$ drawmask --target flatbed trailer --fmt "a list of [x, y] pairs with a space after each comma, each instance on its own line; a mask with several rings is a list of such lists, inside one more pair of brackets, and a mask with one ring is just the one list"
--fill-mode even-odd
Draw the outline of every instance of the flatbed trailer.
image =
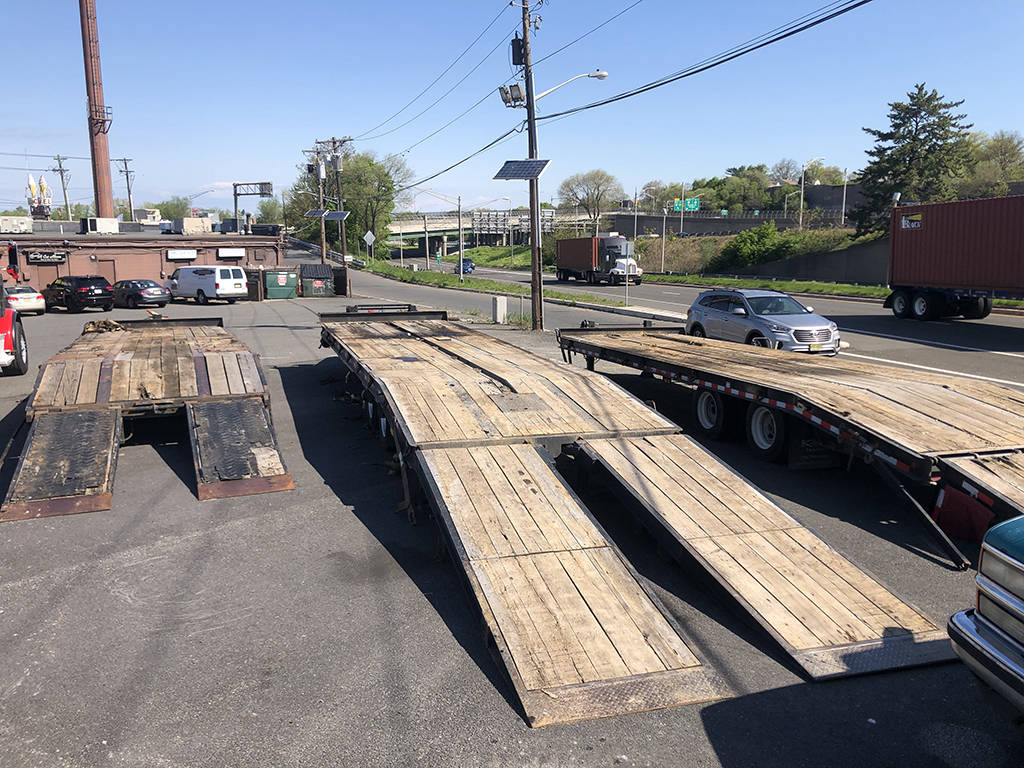
[[[610, 467], [620, 492], [644, 523], [700, 561], [812, 677], [830, 677], [952, 659], [949, 641], [939, 627], [796, 522], [720, 462], [687, 442], [676, 426], [608, 380], [590, 372], [565, 367], [481, 333], [445, 321], [444, 313], [322, 315], [322, 345], [333, 349], [360, 383], [372, 427], [396, 443], [408, 505], [425, 504], [432, 512], [531, 726], [713, 700], [730, 694], [556, 470], [551, 456], [563, 452]], [[640, 446], [708, 468], [689, 480], [687, 495], [667, 486], [636, 452]], [[742, 561], [752, 547], [781, 550], [752, 579], [707, 551], [707, 547], [733, 550]], [[613, 454], [624, 451], [637, 461], [628, 471]]]
[[1024, 513], [1024, 392], [986, 382], [835, 357], [826, 358], [687, 336], [683, 327], [642, 328], [609, 328], [561, 329], [557, 336], [566, 362], [580, 354], [592, 370], [597, 359], [617, 363], [669, 381], [695, 386], [694, 413], [696, 426], [714, 437], [739, 401], [746, 410], [748, 435], [754, 419], [767, 413], [783, 414], [848, 455], [860, 457], [882, 471], [888, 479], [898, 476], [919, 485], [945, 484], [964, 492], [988, 508], [997, 520]]
[[110, 509], [118, 451], [123, 437], [125, 420], [185, 414], [197, 480], [197, 495], [201, 500], [293, 489], [294, 483], [281, 458], [271, 422], [269, 391], [257, 356], [223, 328], [219, 318], [111, 322], [104, 320], [86, 324], [80, 337], [41, 366], [33, 393], [26, 404], [27, 435], [7, 496], [0, 510], [0, 522]]

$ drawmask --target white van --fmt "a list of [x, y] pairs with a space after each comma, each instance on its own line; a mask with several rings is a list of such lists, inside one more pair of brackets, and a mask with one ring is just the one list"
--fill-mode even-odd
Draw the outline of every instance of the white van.
[[198, 304], [206, 304], [211, 298], [223, 299], [230, 303], [234, 303], [236, 299], [248, 297], [247, 279], [241, 267], [213, 265], [211, 266], [188, 266], [176, 268], [165, 284], [169, 290], [173, 299], [183, 299], [194, 298]]

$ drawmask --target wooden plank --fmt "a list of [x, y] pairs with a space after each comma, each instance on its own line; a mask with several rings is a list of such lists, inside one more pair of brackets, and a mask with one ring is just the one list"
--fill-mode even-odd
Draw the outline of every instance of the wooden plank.
[[220, 356], [223, 363], [230, 394], [236, 395], [245, 394], [246, 388], [240, 368], [237, 353], [225, 352]]
[[97, 399], [97, 393], [101, 368], [103, 363], [102, 358], [97, 357], [85, 360], [82, 366], [82, 373], [76, 398], [75, 403], [80, 404], [88, 404], [95, 403]]
[[62, 390], [61, 381], [66, 366], [65, 362], [48, 362], [44, 367], [40, 380], [32, 400], [33, 406], [37, 408], [52, 405], [55, 399]]
[[222, 357], [220, 353], [214, 352], [206, 352], [204, 356], [208, 373], [211, 394], [215, 396], [230, 394], [230, 391]]
[[245, 387], [245, 391], [252, 394], [263, 394], [264, 388], [254, 356], [251, 352], [244, 351], [237, 354], [239, 366]]
[[177, 370], [179, 395], [182, 397], [194, 397], [199, 395], [196, 378], [196, 371], [193, 358], [186, 356], [179, 352], [175, 360]]
[[65, 368], [64, 374], [61, 380], [61, 391], [54, 399], [54, 405], [60, 405], [75, 404], [77, 400], [77, 395], [82, 373], [82, 360], [69, 360]]

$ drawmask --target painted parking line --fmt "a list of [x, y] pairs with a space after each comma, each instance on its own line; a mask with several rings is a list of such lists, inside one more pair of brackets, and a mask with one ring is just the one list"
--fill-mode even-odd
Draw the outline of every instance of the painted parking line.
[[953, 344], [945, 342], [933, 341], [921, 338], [913, 338], [849, 328], [841, 328], [841, 332], [872, 336], [930, 346], [937, 346], [957, 351], [980, 352], [1019, 358], [1024, 358], [1024, 353], [1008, 352]]
[[944, 369], [890, 359], [852, 353], [844, 351], [841, 357], [849, 357], [907, 367], [959, 377], [968, 378], [1017, 387], [1024, 388], [1024, 381], [1008, 380]]

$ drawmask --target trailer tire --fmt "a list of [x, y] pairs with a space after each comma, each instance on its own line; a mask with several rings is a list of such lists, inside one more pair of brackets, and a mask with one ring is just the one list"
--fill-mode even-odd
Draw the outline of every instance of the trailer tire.
[[787, 431], [786, 416], [780, 410], [756, 403], [751, 403], [747, 410], [746, 419], [746, 433], [748, 446], [762, 459], [771, 462], [779, 462], [785, 457], [787, 444]]
[[718, 440], [727, 438], [732, 432], [734, 409], [730, 407], [731, 403], [719, 393], [705, 388], [698, 388], [693, 397], [693, 422], [701, 433], [712, 439]]
[[895, 317], [902, 319], [908, 318], [911, 314], [911, 300], [908, 292], [903, 290], [898, 290], [893, 293], [891, 305], [892, 311]]
[[943, 309], [944, 299], [941, 295], [931, 292], [919, 292], [914, 294], [911, 308], [914, 319], [924, 321], [933, 320], [940, 316]]

